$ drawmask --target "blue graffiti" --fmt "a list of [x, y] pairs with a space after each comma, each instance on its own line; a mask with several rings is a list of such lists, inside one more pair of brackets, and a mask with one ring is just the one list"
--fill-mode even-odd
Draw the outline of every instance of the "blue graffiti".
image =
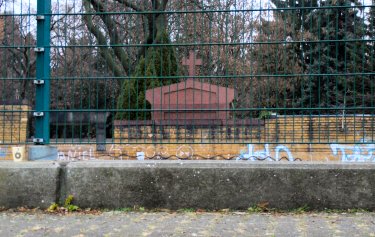
[[0, 147], [0, 158], [5, 158], [7, 156], [8, 148], [7, 146], [3, 147]]
[[331, 144], [330, 147], [331, 145], [332, 154], [338, 156], [340, 151], [341, 153], [341, 161], [344, 162], [375, 162], [374, 152], [375, 150], [375, 144], [359, 145], [349, 145]]
[[289, 161], [294, 161], [294, 158], [292, 153], [287, 146], [283, 145], [277, 145], [274, 149], [275, 156], [273, 157], [271, 156], [271, 152], [269, 146], [269, 144], [265, 144], [264, 148], [265, 149], [256, 151], [254, 145], [252, 144], [248, 144], [248, 150], [246, 151], [241, 151], [241, 153], [237, 158], [237, 160], [244, 160], [255, 161], [259, 160], [270, 161], [280, 161], [281, 158], [280, 155], [281, 152], [285, 152]]

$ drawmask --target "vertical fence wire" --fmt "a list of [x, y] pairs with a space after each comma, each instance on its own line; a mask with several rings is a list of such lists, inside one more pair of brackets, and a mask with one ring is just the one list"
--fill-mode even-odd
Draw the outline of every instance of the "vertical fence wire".
[[[291, 144], [374, 143], [374, 4], [371, 0], [355, 1], [341, 0], [291, 1], [273, 0], [269, 1], [247, 0], [213, 1], [143, 0], [105, 1], [101, 0], [63, 1], [52, 1], [51, 13], [42, 10], [43, 4], [37, 5], [31, 0], [0, 1], [0, 68], [0, 144], [34, 143], [36, 138], [43, 138], [44, 143], [61, 144], [158, 144], [273, 144], [286, 143]], [[40, 14], [47, 21], [41, 34], [37, 29], [41, 23]], [[46, 49], [43, 64], [40, 48]], [[44, 84], [35, 85], [34, 80], [45, 80]], [[43, 112], [45, 120], [33, 112]], [[41, 41], [42, 34], [50, 36]]]

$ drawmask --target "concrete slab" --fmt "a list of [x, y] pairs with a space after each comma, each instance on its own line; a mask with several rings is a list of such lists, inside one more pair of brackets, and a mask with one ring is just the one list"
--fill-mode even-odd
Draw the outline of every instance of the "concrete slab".
[[58, 163], [46, 162], [22, 162], [24, 163], [2, 161], [0, 164], [0, 207], [12, 208], [17, 207], [36, 207], [47, 208], [51, 203], [56, 201], [59, 173], [60, 169]]
[[178, 209], [190, 207], [214, 210], [227, 208], [236, 209], [245, 209], [260, 203], [269, 203], [270, 208], [287, 209], [298, 208], [306, 205], [313, 209], [321, 210], [325, 208], [334, 209], [360, 208], [375, 209], [375, 165], [371, 164], [311, 163], [251, 163], [243, 161], [135, 161], [133, 162], [85, 162], [69, 163], [65, 169], [66, 178], [62, 192], [63, 198], [70, 194], [74, 195], [76, 203], [80, 207], [103, 208], [115, 208], [141, 206], [148, 208], [161, 208]]
[[73, 162], [69, 163], [47, 162], [0, 162], [0, 206], [9, 208], [22, 206], [47, 208], [52, 202], [63, 202], [67, 195], [74, 195], [74, 204], [84, 208], [119, 208], [139, 206], [150, 208], [165, 208], [169, 209], [198, 208], [213, 210], [230, 208], [231, 209], [244, 210], [260, 203], [268, 203], [268, 207], [285, 210], [307, 206], [314, 210], [329, 209], [348, 209], [359, 208], [375, 210], [375, 165], [369, 164], [286, 163], [252, 163], [244, 161], [130, 161], [124, 162], [97, 161], [93, 162]]

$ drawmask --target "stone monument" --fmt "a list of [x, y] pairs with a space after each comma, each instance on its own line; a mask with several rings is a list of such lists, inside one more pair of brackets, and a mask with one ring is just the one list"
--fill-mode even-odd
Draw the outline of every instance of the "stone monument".
[[181, 65], [188, 66], [189, 75], [187, 79], [179, 83], [169, 85], [146, 90], [146, 99], [151, 105], [153, 110], [151, 119], [157, 122], [166, 121], [173, 123], [184, 124], [184, 122], [189, 123], [194, 123], [194, 121], [200, 121], [204, 120], [208, 121], [219, 121], [222, 123], [229, 119], [229, 111], [231, 102], [234, 100], [235, 93], [234, 89], [213, 84], [200, 82], [196, 77], [196, 66], [202, 66], [202, 60], [197, 58], [194, 51], [190, 51], [189, 58], [184, 58]]

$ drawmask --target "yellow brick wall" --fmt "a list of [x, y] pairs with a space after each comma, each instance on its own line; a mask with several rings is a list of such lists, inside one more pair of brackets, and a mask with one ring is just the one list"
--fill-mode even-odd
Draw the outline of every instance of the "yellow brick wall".
[[[96, 152], [96, 145], [58, 145], [59, 154], [58, 160], [74, 161], [93, 160], [99, 159], [104, 160], [136, 160], [137, 153], [143, 152], [146, 159], [167, 159], [176, 160], [177, 158], [197, 160], [209, 159], [218, 160], [231, 159], [235, 160], [241, 157], [246, 160], [252, 160], [255, 156], [261, 159], [274, 160], [291, 161], [295, 160], [312, 161], [335, 161], [358, 162], [373, 162], [375, 157], [373, 153], [375, 146], [374, 144], [360, 145], [344, 144], [331, 144], [263, 144], [259, 145], [255, 144], [174, 144], [155, 145], [149, 144], [108, 144], [105, 152]], [[271, 157], [271, 159], [266, 158]]]
[[351, 142], [355, 143], [367, 137], [374, 141], [375, 135], [375, 122], [373, 116], [362, 116], [358, 115], [341, 117], [337, 116], [315, 117], [279, 117], [276, 119], [265, 120], [264, 126], [253, 126], [247, 127], [243, 126], [235, 127], [215, 127], [211, 129], [207, 128], [194, 128], [190, 130], [182, 126], [178, 129], [173, 126], [165, 126], [162, 132], [159, 127], [146, 126], [132, 127], [116, 127], [114, 133], [115, 143], [151, 143], [154, 141], [161, 143], [225, 143], [286, 143], [332, 143], [343, 142], [347, 143]]
[[[307, 161], [373, 161], [373, 144], [355, 145], [365, 140], [375, 140], [375, 122], [373, 116], [361, 115], [346, 115], [345, 117], [339, 116], [310, 116], [281, 117], [265, 120], [264, 126], [244, 127], [232, 128], [230, 133], [224, 128], [216, 129], [214, 139], [210, 134], [209, 129], [194, 129], [193, 135], [182, 128], [179, 137], [175, 127], [168, 127], [164, 128], [165, 138], [162, 138], [162, 133], [157, 130], [153, 134], [151, 126], [139, 127], [138, 131], [130, 131], [125, 127], [115, 127], [115, 143], [130, 143], [126, 145], [113, 145], [116, 156], [127, 159], [135, 157], [137, 152], [144, 152], [146, 157], [150, 157], [159, 155], [172, 158], [188, 156], [192, 159], [227, 159], [239, 156], [249, 160], [254, 156], [261, 158], [271, 157], [275, 159], [287, 158], [291, 160], [299, 159]], [[138, 142], [152, 143], [154, 137], [158, 143], [179, 143], [186, 142], [187, 144], [136, 145], [131, 143]], [[198, 144], [210, 142], [215, 144]], [[238, 144], [224, 144], [228, 142]]]
[[[235, 159], [239, 157], [252, 160], [255, 156], [264, 160], [268, 158], [282, 160], [286, 158], [290, 160], [300, 159], [306, 161], [374, 161], [375, 144], [359, 144], [364, 140], [375, 140], [374, 117], [366, 116], [346, 116], [345, 118], [339, 117], [283, 117], [275, 119], [266, 120], [264, 126], [257, 127], [239, 128], [238, 135], [233, 134], [234, 128], [229, 135], [225, 129], [215, 130], [215, 138], [211, 137], [209, 129], [198, 129], [192, 134], [182, 128], [177, 132], [176, 128], [170, 127], [164, 130], [164, 140], [161, 132], [152, 133], [152, 127], [139, 127], [140, 132], [134, 130], [129, 132], [127, 128], [116, 127], [114, 142], [122, 144], [107, 144], [105, 152], [96, 152], [96, 145], [57, 145], [59, 153], [58, 158], [62, 160], [93, 160], [97, 159], [118, 160], [136, 160], [138, 155], [143, 154], [145, 158], [162, 159], [176, 159], [180, 158], [187, 159]], [[15, 136], [21, 143], [25, 141], [26, 135], [27, 118], [26, 113], [13, 114], [14, 121], [9, 124], [2, 119], [0, 124], [17, 128], [20, 135]], [[7, 159], [11, 159], [11, 147], [0, 146], [0, 157], [7, 150]], [[200, 144], [205, 142], [211, 142], [214, 144]], [[151, 143], [157, 140], [157, 144]], [[313, 144], [319, 142], [323, 144]]]
[[24, 105], [7, 105], [5, 106], [1, 105], [0, 110], [7, 112], [0, 112], [0, 143], [24, 143], [26, 140], [27, 133], [28, 113], [29, 107]]
[[[0, 159], [12, 159], [11, 151], [11, 147], [26, 143], [27, 135], [28, 113], [30, 107], [26, 105], [0, 105], [0, 110], [3, 112], [0, 112]], [[13, 145], [4, 145], [6, 144], [15, 144]]]

